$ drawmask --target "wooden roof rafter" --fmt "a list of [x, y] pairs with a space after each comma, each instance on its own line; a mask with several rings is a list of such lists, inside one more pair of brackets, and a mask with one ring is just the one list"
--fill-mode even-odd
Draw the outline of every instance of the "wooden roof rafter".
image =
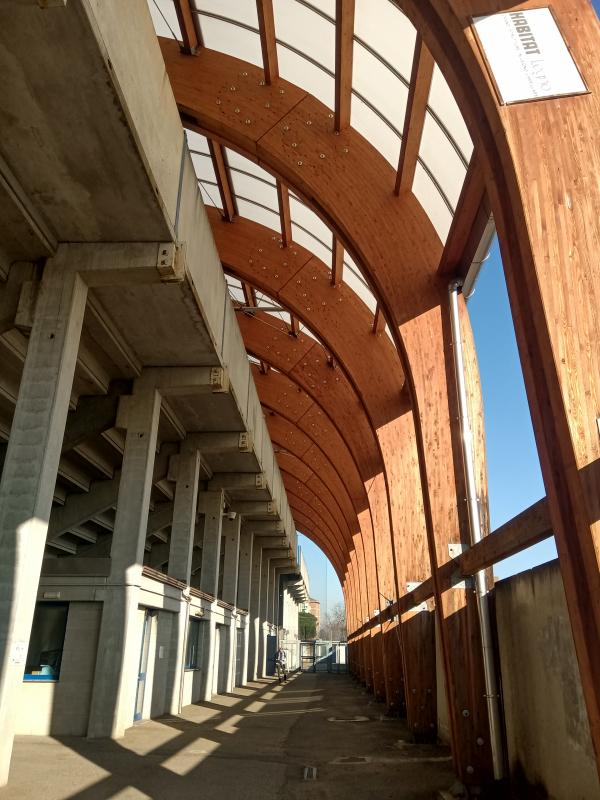
[[331, 277], [331, 285], [335, 287], [341, 284], [343, 280], [344, 254], [344, 248], [337, 236], [334, 233], [333, 238], [332, 256]]
[[277, 194], [281, 228], [282, 242], [284, 247], [288, 247], [292, 242], [292, 229], [290, 205], [288, 188], [278, 179], [276, 183]]
[[355, 0], [336, 0], [336, 28], [335, 83], [335, 108], [334, 117], [335, 131], [339, 132], [350, 126], [352, 88], [352, 80], [355, 8]]
[[180, 50], [187, 55], [196, 55], [199, 49], [202, 45], [197, 19], [191, 4], [191, 0], [173, 0], [177, 17], [181, 31], [183, 42]]
[[380, 334], [384, 332], [386, 324], [385, 317], [381, 305], [378, 303], [375, 311], [372, 332], [375, 334]]
[[422, 136], [424, 127], [428, 101], [435, 63], [433, 57], [419, 35], [417, 35], [415, 46], [409, 91], [398, 167], [395, 186], [395, 194], [399, 195], [412, 190]]
[[208, 146], [215, 173], [218, 188], [222, 203], [222, 208], [223, 218], [228, 222], [232, 222], [237, 214], [237, 206], [234, 193], [232, 189], [229, 169], [225, 149], [220, 143], [208, 138]]
[[256, 0], [258, 18], [262, 53], [265, 79], [266, 84], [270, 85], [277, 81], [279, 77], [278, 61], [273, 6], [272, 0]]

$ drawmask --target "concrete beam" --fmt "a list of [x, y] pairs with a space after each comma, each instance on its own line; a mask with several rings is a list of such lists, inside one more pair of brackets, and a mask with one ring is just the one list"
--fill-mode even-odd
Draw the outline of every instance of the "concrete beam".
[[227, 491], [246, 490], [265, 490], [267, 487], [264, 473], [215, 473], [209, 482], [208, 487], [210, 491], [222, 489]]
[[163, 397], [176, 396], [187, 396], [208, 393], [225, 393], [229, 391], [229, 376], [223, 367], [214, 366], [212, 367], [169, 367], [145, 368], [140, 379], [159, 390]]
[[148, 517], [148, 522], [146, 536], [156, 535], [160, 531], [172, 524], [174, 512], [174, 502], [167, 502], [156, 505], [153, 511], [151, 511]]
[[57, 248], [57, 237], [39, 211], [37, 205], [33, 202], [4, 158], [0, 154], [0, 185], [20, 212], [39, 245], [39, 257], [49, 256], [55, 253]]
[[245, 518], [271, 516], [277, 516], [277, 504], [272, 501], [234, 501], [227, 501], [227, 506], [229, 510], [234, 511]]
[[[16, 262], [11, 265], [7, 281], [3, 284], [0, 284], [0, 335], [14, 327], [24, 286], [29, 282], [35, 279], [38, 272], [38, 268], [35, 264], [28, 262]], [[0, 165], [2, 160], [0, 155]]]
[[89, 491], [85, 493], [74, 493], [69, 495], [64, 506], [54, 508], [51, 514], [47, 538], [49, 544], [71, 529], [84, 523], [97, 514], [101, 513], [115, 506], [118, 498], [120, 475], [118, 471], [111, 480], [99, 481], [92, 483]]
[[65, 253], [67, 258], [79, 265], [78, 269], [88, 287], [113, 286], [124, 286], [172, 281], [181, 282], [184, 278], [184, 269], [182, 253], [172, 242], [137, 242], [111, 243], [68, 243], [59, 245], [59, 252]]
[[267, 534], [285, 536], [285, 528], [283, 522], [280, 521], [246, 520], [242, 523], [244, 528], [258, 535]]
[[208, 432], [204, 433], [194, 433], [188, 434], [188, 438], [198, 449], [203, 455], [218, 454], [224, 454], [247, 453], [252, 452], [253, 444], [253, 438], [251, 433], [245, 432]]
[[132, 385], [131, 381], [112, 381], [107, 395], [99, 396], [80, 396], [76, 409], [69, 412], [63, 441], [62, 452], [68, 452], [89, 438], [100, 435], [115, 426], [120, 396], [128, 394], [131, 390]]

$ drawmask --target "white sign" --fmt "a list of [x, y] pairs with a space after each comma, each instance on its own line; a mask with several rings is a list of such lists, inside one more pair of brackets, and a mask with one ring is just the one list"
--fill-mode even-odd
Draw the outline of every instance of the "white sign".
[[587, 89], [549, 8], [540, 8], [528, 10], [474, 17], [473, 24], [503, 103], [512, 103], [529, 100], [586, 93]]
[[27, 652], [27, 644], [22, 641], [18, 641], [13, 644], [12, 655], [11, 659], [13, 664], [21, 665], [25, 663]]

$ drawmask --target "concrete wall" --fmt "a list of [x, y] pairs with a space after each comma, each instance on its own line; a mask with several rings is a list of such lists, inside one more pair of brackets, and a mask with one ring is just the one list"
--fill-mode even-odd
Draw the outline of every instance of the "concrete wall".
[[558, 562], [554, 561], [499, 582], [496, 586], [496, 608], [507, 735], [509, 764], [518, 798], [551, 798], [555, 800], [599, 800], [600, 790], [590, 738], [589, 728]]
[[168, 712], [170, 703], [170, 689], [174, 684], [174, 676], [172, 672], [173, 661], [172, 656], [172, 638], [175, 632], [177, 621], [177, 617], [172, 613], [160, 611], [153, 622], [155, 623], [154, 658], [154, 669], [151, 696], [150, 717], [156, 717]]
[[81, 736], [86, 735], [102, 604], [95, 602], [71, 602], [69, 607], [61, 670], [58, 682], [23, 682], [21, 689], [21, 698], [15, 734], [42, 735], [76, 735]]

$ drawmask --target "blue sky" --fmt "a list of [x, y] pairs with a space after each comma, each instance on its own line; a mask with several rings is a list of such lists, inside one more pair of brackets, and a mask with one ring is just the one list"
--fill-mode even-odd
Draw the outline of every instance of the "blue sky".
[[[468, 307], [476, 343], [483, 394], [486, 431], [491, 527], [495, 529], [533, 503], [545, 494], [522, 374], [499, 249], [495, 241], [488, 259], [482, 267], [475, 291], [468, 303]], [[328, 607], [342, 600], [341, 588], [333, 569], [320, 549], [301, 535], [299, 539], [308, 566], [312, 596], [320, 600], [324, 609], [326, 593]], [[496, 565], [495, 574], [501, 578], [532, 567], [556, 557], [555, 541], [547, 540]]]
[[[488, 260], [482, 268], [475, 292], [469, 301], [468, 306], [475, 337], [483, 391], [486, 431], [490, 508], [492, 531], [513, 517], [545, 494], [516, 343], [499, 249], [495, 242]], [[326, 598], [329, 609], [335, 602], [343, 602], [341, 588], [333, 569], [320, 549], [304, 536], [298, 535], [309, 570], [312, 596], [320, 600], [323, 610]], [[501, 579], [557, 557], [554, 540], [550, 539], [495, 565], [494, 572]], [[600, 0], [592, 0], [592, 5], [600, 17]]]

